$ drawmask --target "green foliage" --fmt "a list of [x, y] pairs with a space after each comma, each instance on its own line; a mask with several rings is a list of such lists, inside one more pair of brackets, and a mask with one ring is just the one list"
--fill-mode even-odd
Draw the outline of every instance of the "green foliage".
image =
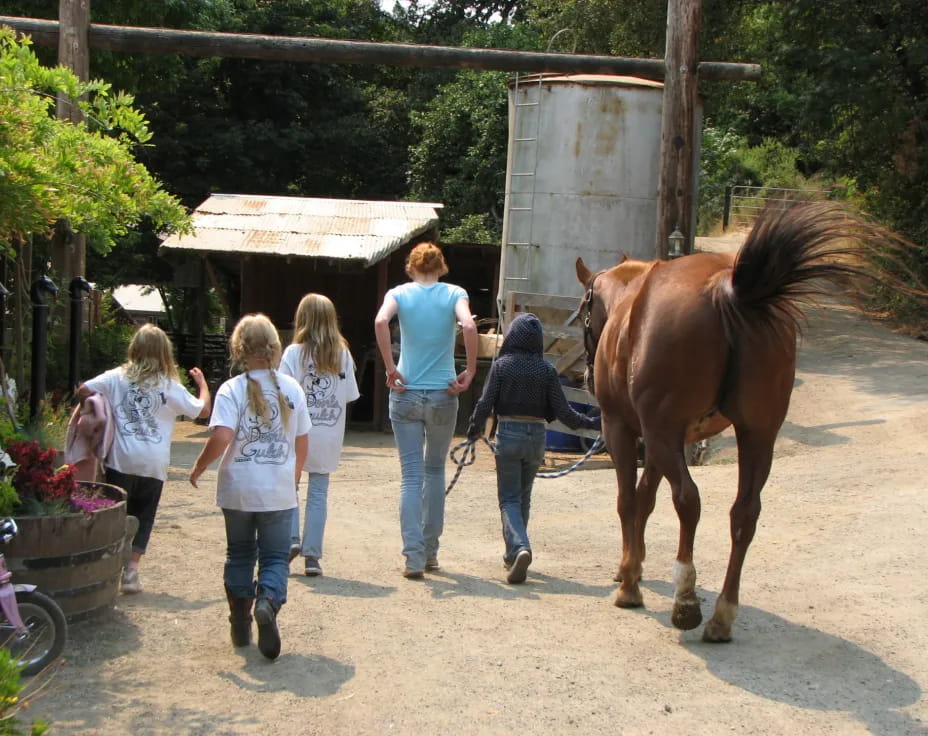
[[[508, 84], [512, 76], [508, 73], [465, 70], [458, 73], [453, 81], [439, 87], [435, 96], [422, 111], [415, 111], [410, 115], [418, 141], [411, 149], [409, 176], [410, 198], [445, 203], [443, 239], [449, 241], [458, 239], [473, 242], [499, 242], [501, 234], [508, 133]], [[470, 34], [466, 39], [471, 46], [502, 48], [533, 48], [538, 38], [524, 28], [497, 26]]]
[[[145, 215], [166, 231], [189, 229], [189, 219], [179, 202], [162, 190], [160, 185], [132, 155], [132, 148], [152, 138], [143, 115], [134, 109], [132, 95], [112, 92], [109, 85], [98, 80], [83, 84], [65, 67], [42, 67], [27, 40], [17, 40], [11, 29], [0, 29], [0, 242], [8, 243], [21, 240], [31, 233], [48, 233], [56, 219], [67, 219], [75, 231], [85, 234], [91, 246], [105, 253]], [[53, 114], [58, 93], [79, 105], [87, 121], [75, 124], [56, 119]]]
[[0, 736], [40, 736], [45, 733], [49, 727], [47, 723], [35, 720], [27, 726], [18, 717], [24, 706], [24, 700], [23, 696], [24, 688], [21, 677], [22, 667], [16, 663], [8, 650], [0, 648]]
[[93, 377], [124, 362], [128, 353], [128, 346], [135, 331], [133, 327], [116, 320], [113, 311], [113, 298], [109, 293], [103, 297], [102, 308], [102, 321], [96, 326], [84, 335], [85, 355], [82, 361], [82, 373], [87, 377]]

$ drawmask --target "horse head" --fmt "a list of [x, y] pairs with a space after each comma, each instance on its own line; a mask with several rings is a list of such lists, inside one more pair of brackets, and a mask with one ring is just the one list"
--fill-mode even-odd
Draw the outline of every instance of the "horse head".
[[594, 377], [593, 368], [600, 337], [607, 321], [613, 305], [629, 283], [638, 276], [650, 269], [654, 262], [648, 262], [629, 259], [626, 253], [622, 253], [619, 263], [614, 267], [593, 273], [588, 268], [581, 257], [577, 258], [575, 266], [578, 280], [584, 287], [584, 294], [578, 313], [582, 316], [587, 368], [586, 379], [590, 391], [594, 391]]

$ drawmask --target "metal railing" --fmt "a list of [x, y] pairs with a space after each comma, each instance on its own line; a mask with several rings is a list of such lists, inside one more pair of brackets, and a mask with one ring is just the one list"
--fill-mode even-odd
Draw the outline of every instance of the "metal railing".
[[725, 190], [725, 205], [723, 215], [723, 230], [727, 231], [731, 227], [751, 227], [764, 209], [773, 204], [779, 203], [784, 208], [793, 203], [828, 198], [832, 190], [793, 189], [770, 187], [742, 186], [728, 186]]

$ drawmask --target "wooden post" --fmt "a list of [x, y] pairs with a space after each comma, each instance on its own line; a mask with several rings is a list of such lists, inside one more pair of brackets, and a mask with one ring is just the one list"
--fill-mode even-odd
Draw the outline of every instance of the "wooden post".
[[[89, 30], [90, 0], [59, 0], [59, 23], [58, 64], [68, 68], [82, 81], [89, 80]], [[86, 237], [78, 233], [74, 233], [66, 223], [59, 222], [52, 243], [52, 266], [59, 283], [68, 284], [75, 278], [86, 276]], [[82, 122], [83, 116], [78, 106], [65, 95], [59, 94], [57, 100], [57, 118], [75, 123]], [[71, 303], [64, 299], [66, 312], [62, 325], [69, 324]]]
[[668, 238], [674, 229], [679, 229], [685, 237], [683, 248], [685, 254], [692, 252], [695, 224], [693, 212], [694, 194], [695, 111], [698, 93], [697, 54], [702, 0], [668, 0], [660, 169], [659, 181], [656, 256], [663, 259], [668, 257]]
[[[384, 379], [385, 367], [378, 348], [375, 343], [373, 369], [373, 389], [372, 424], [375, 429], [379, 431], [384, 429], [384, 409], [385, 402]], [[386, 294], [388, 285], [388, 270], [390, 255], [377, 263], [377, 307], [378, 311]]]
[[[58, 64], [71, 70], [82, 81], [86, 82], [89, 78], [89, 30], [90, 0], [60, 0], [59, 13]], [[78, 107], [70, 102], [66, 97], [58, 95], [57, 117], [75, 122], [82, 121], [82, 115]]]

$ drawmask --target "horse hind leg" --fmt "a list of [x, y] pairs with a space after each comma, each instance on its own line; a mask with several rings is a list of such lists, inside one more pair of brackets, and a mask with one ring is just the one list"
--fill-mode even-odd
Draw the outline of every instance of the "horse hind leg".
[[671, 620], [674, 627], [683, 630], [690, 630], [699, 626], [702, 621], [700, 602], [695, 590], [696, 580], [696, 571], [693, 561], [693, 553], [695, 534], [701, 513], [701, 504], [698, 489], [687, 468], [682, 439], [675, 446], [660, 438], [667, 435], [649, 436], [645, 439], [647, 451], [670, 484], [674, 506], [680, 523], [677, 558], [674, 567], [673, 576], [675, 591]]
[[753, 433], [749, 430], [735, 425], [739, 454], [739, 475], [738, 494], [730, 512], [731, 553], [723, 587], [717, 600], [714, 614], [703, 631], [703, 640], [709, 642], [727, 642], [731, 640], [731, 627], [738, 613], [741, 572], [748, 548], [753, 539], [761, 508], [760, 493], [767, 479], [771, 467], [775, 434], [772, 438], [765, 433]]

